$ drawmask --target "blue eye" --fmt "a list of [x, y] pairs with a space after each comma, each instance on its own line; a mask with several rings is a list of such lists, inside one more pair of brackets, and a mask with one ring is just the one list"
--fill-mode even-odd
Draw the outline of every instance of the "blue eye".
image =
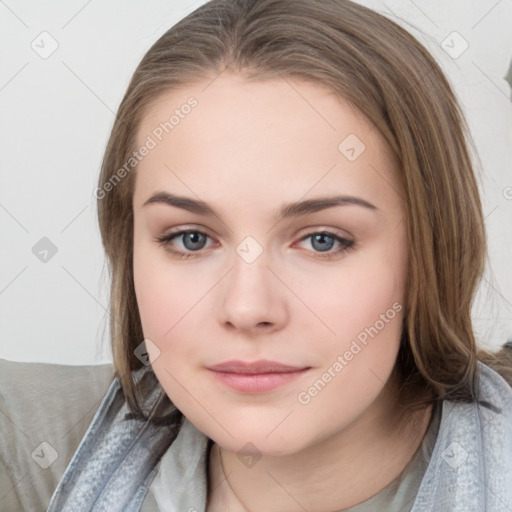
[[316, 248], [322, 252], [329, 251], [332, 247], [334, 245], [335, 239], [334, 237], [326, 234], [316, 234], [307, 237], [311, 239], [314, 248], [317, 243]]
[[[348, 239], [326, 231], [322, 231], [320, 232], [310, 233], [301, 239], [301, 241], [311, 239], [311, 243], [313, 248], [320, 252], [315, 252], [314, 258], [322, 259], [331, 259], [346, 251], [354, 248], [355, 243]], [[339, 243], [339, 247], [332, 252], [331, 251], [335, 243]]]
[[207, 237], [204, 233], [198, 232], [190, 231], [182, 234], [182, 240], [185, 247], [189, 250], [195, 251], [203, 248], [206, 241]]
[[[206, 233], [196, 230], [183, 230], [173, 233], [155, 238], [156, 242], [163, 246], [165, 250], [174, 256], [180, 259], [186, 259], [200, 256], [201, 251], [205, 246], [207, 241], [210, 237]], [[325, 259], [332, 259], [342, 253], [354, 248], [355, 242], [327, 231], [311, 232], [300, 239], [301, 242], [311, 238], [314, 256], [314, 258]], [[175, 240], [180, 240], [184, 249], [177, 249], [173, 247]], [[337, 243], [339, 247], [333, 251], [333, 246]]]
[[176, 239], [180, 238], [185, 250], [194, 252], [198, 252], [203, 249], [206, 241], [209, 237], [207, 234], [197, 230], [183, 230], [178, 232], [163, 236], [155, 239], [159, 244], [163, 245], [165, 250], [170, 253], [177, 256], [181, 259], [186, 259], [197, 255], [185, 252], [181, 250], [177, 250], [171, 247], [171, 243]]

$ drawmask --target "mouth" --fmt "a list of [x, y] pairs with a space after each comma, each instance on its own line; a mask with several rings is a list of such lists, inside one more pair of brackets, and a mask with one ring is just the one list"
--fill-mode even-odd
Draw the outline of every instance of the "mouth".
[[238, 391], [246, 393], [261, 393], [271, 391], [279, 387], [289, 383], [304, 375], [310, 371], [312, 367], [300, 367], [287, 365], [273, 361], [260, 361], [249, 363], [238, 361], [230, 361], [207, 368], [216, 380], [229, 387]]

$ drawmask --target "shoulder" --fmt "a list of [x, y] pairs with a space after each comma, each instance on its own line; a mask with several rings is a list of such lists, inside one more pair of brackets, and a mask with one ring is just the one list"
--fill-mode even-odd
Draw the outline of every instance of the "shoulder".
[[2, 510], [44, 509], [66, 466], [81, 440], [114, 376], [114, 366], [109, 363], [97, 365], [69, 365], [50, 363], [12, 361], [0, 358], [0, 432], [0, 463], [3, 467], [0, 483], [6, 501], [2, 500]]
[[500, 458], [512, 467], [512, 388], [504, 378], [490, 367], [479, 361], [477, 369], [477, 386], [475, 399], [471, 402], [443, 401], [443, 413], [446, 417], [446, 421], [442, 423], [444, 429], [459, 437], [461, 445], [463, 440], [468, 449], [475, 453], [479, 453], [483, 462], [491, 459], [507, 447], [506, 453]]
[[[55, 427], [59, 423], [67, 423], [68, 419], [77, 419], [86, 415], [88, 411], [98, 405], [114, 376], [114, 369], [112, 364], [88, 365], [69, 365], [50, 363], [12, 361], [0, 358], [0, 399], [5, 411], [9, 413], [13, 421], [17, 419], [21, 421], [40, 413], [39, 420], [52, 422]], [[50, 414], [59, 410], [63, 415]]]
[[[45, 382], [49, 385], [59, 384], [58, 379], [63, 377], [68, 382], [79, 382], [80, 378], [91, 377], [102, 380], [106, 378], [110, 381], [113, 377], [114, 371], [113, 363], [106, 363], [94, 365], [69, 365], [56, 363], [36, 362], [28, 362], [16, 361], [0, 358], [0, 385], [11, 387], [19, 387], [21, 376], [28, 380], [35, 381], [39, 380]], [[90, 382], [94, 387], [96, 380]]]
[[488, 416], [502, 416], [512, 429], [512, 387], [503, 377], [490, 367], [480, 362], [478, 363], [479, 377], [479, 381], [477, 402], [482, 414]]
[[512, 508], [512, 388], [499, 374], [483, 363], [478, 362], [478, 383], [476, 400], [469, 402], [443, 400], [441, 422], [433, 453], [428, 467], [423, 479], [412, 511], [438, 510], [441, 505], [443, 510], [485, 510], [489, 512], [502, 512], [504, 504]]
[[144, 491], [153, 478], [159, 466], [160, 459], [174, 441], [180, 430], [182, 419], [182, 414], [169, 399], [156, 377], [150, 365], [132, 371], [132, 377], [137, 389], [141, 414], [135, 414], [130, 410], [118, 376], [113, 380], [85, 434], [57, 486], [47, 510], [51, 511], [96, 509], [110, 510], [113, 502], [117, 504], [119, 510], [137, 510], [144, 498]]
[[512, 489], [512, 387], [503, 377], [490, 367], [479, 362], [480, 371], [476, 414], [478, 418], [479, 429], [477, 441], [480, 445], [484, 461], [488, 467], [503, 467], [502, 476], [508, 475], [507, 485]]

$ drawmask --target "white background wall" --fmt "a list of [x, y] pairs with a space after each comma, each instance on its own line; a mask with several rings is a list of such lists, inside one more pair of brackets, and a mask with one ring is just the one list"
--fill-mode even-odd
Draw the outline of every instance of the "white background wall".
[[[15, 360], [85, 364], [111, 361], [108, 325], [108, 276], [100, 240], [93, 194], [98, 176], [102, 155], [116, 110], [135, 67], [147, 49], [168, 28], [204, 2], [181, 0], [120, 1], [55, 0], [48, 2], [4, 0], [0, 6], [0, 357]], [[465, 109], [482, 159], [481, 182], [491, 258], [474, 310], [475, 325], [481, 344], [495, 348], [512, 335], [512, 109], [510, 89], [504, 78], [512, 58], [512, 2], [505, 0], [459, 0], [455, 1], [413, 0], [361, 1], [402, 24], [428, 46], [448, 74]], [[46, 263], [35, 256], [42, 247], [49, 250]]]

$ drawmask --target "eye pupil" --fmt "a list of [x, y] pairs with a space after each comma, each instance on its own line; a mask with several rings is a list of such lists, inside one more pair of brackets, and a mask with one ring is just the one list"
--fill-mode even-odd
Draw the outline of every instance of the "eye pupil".
[[[197, 250], [202, 248], [206, 239], [205, 235], [197, 232], [191, 232], [183, 235], [183, 242], [185, 247], [189, 250]], [[192, 243], [192, 245], [188, 244], [188, 240]], [[199, 245], [199, 247], [196, 246]]]
[[[331, 250], [334, 242], [334, 238], [331, 236], [323, 234], [316, 234], [313, 238], [313, 247], [320, 250], [321, 251], [327, 251]], [[326, 244], [325, 242], [325, 238], [330, 239], [331, 242]], [[315, 247], [315, 242], [320, 242], [320, 246], [319, 247]]]

